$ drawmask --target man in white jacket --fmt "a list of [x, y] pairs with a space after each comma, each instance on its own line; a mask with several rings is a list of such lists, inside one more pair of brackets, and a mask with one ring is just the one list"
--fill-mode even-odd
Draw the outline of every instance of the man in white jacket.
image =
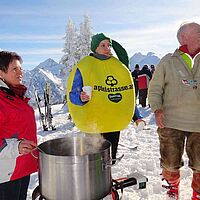
[[193, 193], [192, 200], [196, 200], [200, 199], [200, 155], [199, 151], [200, 147], [200, 70], [200, 24], [192, 22], [181, 25], [177, 33], [178, 40], [181, 46], [172, 54], [168, 54], [162, 58], [154, 73], [154, 75], [150, 83], [148, 98], [152, 110], [155, 114], [155, 118], [158, 128], [158, 132], [160, 144], [160, 148], [162, 172], [163, 178], [167, 184], [162, 186], [168, 189], [167, 194], [174, 199], [178, 199], [178, 190], [180, 179], [180, 169], [183, 165], [182, 155], [185, 149], [189, 159], [189, 166], [193, 171], [193, 178], [192, 183]]

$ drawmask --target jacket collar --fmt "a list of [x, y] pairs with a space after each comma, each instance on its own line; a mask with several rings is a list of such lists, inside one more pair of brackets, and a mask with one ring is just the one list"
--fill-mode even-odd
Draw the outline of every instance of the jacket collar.
[[15, 96], [14, 92], [11, 90], [10, 89], [5, 82], [0, 79], [0, 90], [1, 90], [11, 95]]
[[9, 89], [9, 88], [5, 82], [0, 79], [0, 87], [3, 87]]
[[92, 56], [100, 60], [106, 60], [110, 58], [111, 56], [102, 55], [97, 53], [91, 53], [90, 56]]
[[179, 57], [180, 56], [180, 52], [179, 49], [176, 49], [174, 52], [174, 54], [173, 52], [171, 56], [174, 57]]
[[[176, 49], [172, 55], [173, 56], [177, 57], [181, 56], [180, 51], [179, 49]], [[197, 57], [200, 57], [200, 52], [198, 53], [197, 53], [193, 59]]]

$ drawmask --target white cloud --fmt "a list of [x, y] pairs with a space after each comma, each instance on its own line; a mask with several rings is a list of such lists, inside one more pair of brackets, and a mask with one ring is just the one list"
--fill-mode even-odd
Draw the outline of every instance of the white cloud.
[[0, 41], [7, 41], [5, 42], [13, 41], [17, 42], [18, 41], [27, 41], [34, 42], [51, 41], [59, 41], [63, 40], [64, 35], [20, 35], [12, 34], [14, 35], [10, 34], [11, 35], [7, 34], [1, 34], [0, 37]]
[[41, 48], [43, 49], [39, 48], [41, 49], [33, 49], [19, 50], [19, 54], [26, 55], [24, 56], [31, 55], [40, 55], [40, 56], [44, 55], [48, 56], [55, 55], [61, 55], [62, 53], [62, 49], [60, 48], [45, 48], [47, 49]]
[[158, 54], [162, 54], [162, 55], [168, 52], [177, 47], [178, 43], [176, 39], [176, 32], [178, 28], [178, 24], [176, 21], [175, 23], [167, 25], [152, 27], [151, 26], [139, 29], [129, 29], [121, 31], [112, 32], [109, 36], [115, 40], [117, 40], [128, 52], [130, 57], [134, 53], [139, 51], [142, 52], [147, 52], [152, 51]]
[[199, 23], [200, 21], [200, 16], [195, 16], [190, 18], [184, 19], [185, 18], [179, 19], [171, 23], [162, 23], [154, 25], [153, 26], [149, 24], [140, 28], [132, 28], [124, 30], [121, 30], [105, 34], [111, 37], [113, 39], [118, 41], [128, 52], [129, 56], [131, 56], [136, 52], [141, 52], [146, 53], [150, 51], [152, 51], [162, 56], [167, 53], [169, 52], [173, 52], [179, 45], [179, 44], [176, 37], [177, 31], [180, 25], [184, 22], [195, 22]]

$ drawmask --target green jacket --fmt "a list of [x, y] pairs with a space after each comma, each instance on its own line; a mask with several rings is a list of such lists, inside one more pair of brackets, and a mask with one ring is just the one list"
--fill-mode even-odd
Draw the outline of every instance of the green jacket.
[[150, 104], [152, 111], [162, 108], [165, 116], [164, 121], [166, 127], [192, 132], [200, 132], [200, 54], [196, 55], [193, 61], [193, 69], [189, 69], [187, 65], [181, 56], [179, 50], [177, 50], [172, 54], [168, 54], [162, 58], [159, 64], [156, 69], [152, 79], [150, 83], [148, 94], [148, 100]]

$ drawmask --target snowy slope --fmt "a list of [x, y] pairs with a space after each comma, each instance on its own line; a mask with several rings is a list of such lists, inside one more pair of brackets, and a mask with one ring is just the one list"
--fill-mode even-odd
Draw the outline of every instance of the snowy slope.
[[30, 103], [35, 106], [34, 89], [36, 88], [40, 97], [40, 98], [43, 102], [44, 91], [45, 85], [47, 81], [50, 85], [51, 91], [51, 102], [54, 104], [62, 103], [64, 99], [64, 96], [66, 92], [66, 82], [68, 75], [69, 77], [69, 72], [66, 66], [61, 64], [59, 64], [52, 59], [50, 58], [41, 63], [32, 70], [30, 71], [24, 71], [24, 83], [27, 87], [28, 88], [27, 92], [27, 96], [31, 98]]
[[[118, 146], [118, 157], [123, 154], [125, 155], [123, 158], [116, 166], [112, 167], [112, 175], [114, 179], [120, 178], [128, 175], [134, 172], [138, 172], [147, 177], [148, 178], [147, 189], [137, 190], [132, 186], [124, 189], [123, 200], [166, 200], [165, 191], [161, 187], [160, 173], [161, 171], [159, 163], [159, 146], [158, 137], [156, 131], [155, 119], [151, 111], [148, 107], [144, 108], [140, 107], [139, 108], [145, 119], [147, 123], [145, 130], [138, 132], [134, 124], [131, 122], [127, 128], [121, 132], [120, 143], [125, 144], [138, 144], [138, 150], [131, 150], [122, 146]], [[67, 109], [62, 109], [62, 105], [56, 105], [52, 107], [53, 111], [53, 122], [55, 123], [57, 130], [44, 132], [41, 127], [40, 123], [38, 119], [38, 113], [36, 109], [36, 115], [38, 130], [38, 142], [41, 143], [47, 140], [65, 136], [71, 136], [76, 134], [80, 134], [79, 130], [75, 127], [73, 123], [67, 119], [68, 115]], [[180, 197], [180, 200], [187, 200], [191, 199], [191, 195], [192, 191], [190, 186], [191, 182], [192, 173], [190, 169], [186, 166], [181, 169]], [[31, 176], [31, 181], [29, 187], [27, 200], [31, 200], [31, 194], [38, 184], [38, 178], [36, 173]], [[188, 161], [186, 155], [184, 155], [185, 166]], [[105, 198], [105, 200], [111, 199], [110, 195]]]

